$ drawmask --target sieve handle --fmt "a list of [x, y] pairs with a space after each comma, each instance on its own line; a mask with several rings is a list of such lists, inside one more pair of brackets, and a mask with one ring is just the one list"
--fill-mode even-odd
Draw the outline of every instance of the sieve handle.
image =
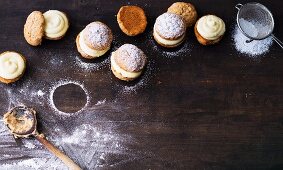
[[276, 37], [272, 34], [273, 35], [271, 35], [274, 41], [283, 49], [283, 45], [282, 41], [281, 41]]
[[239, 3], [235, 5], [235, 8], [238, 10], [240, 10], [243, 5], [240, 3]]

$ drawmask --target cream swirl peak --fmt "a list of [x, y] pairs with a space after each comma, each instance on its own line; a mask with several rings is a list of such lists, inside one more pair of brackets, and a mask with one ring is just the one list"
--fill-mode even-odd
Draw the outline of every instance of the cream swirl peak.
[[15, 52], [5, 52], [0, 55], [0, 77], [4, 78], [5, 79], [14, 79], [22, 75], [25, 69], [25, 61], [21, 55]]
[[214, 15], [207, 15], [200, 18], [197, 23], [197, 30], [202, 37], [208, 40], [215, 40], [217, 39], [225, 33], [225, 25], [224, 21], [220, 18]]
[[45, 36], [49, 39], [59, 39], [63, 36], [64, 36], [67, 31], [69, 27], [69, 23], [68, 19], [64, 13], [60, 11], [56, 10], [50, 10], [46, 12], [43, 15], [45, 19]]

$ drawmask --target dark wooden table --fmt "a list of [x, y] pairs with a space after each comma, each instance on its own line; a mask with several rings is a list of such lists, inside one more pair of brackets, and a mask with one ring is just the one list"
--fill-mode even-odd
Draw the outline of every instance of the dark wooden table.
[[[58, 141], [64, 135], [70, 135], [79, 125], [88, 124], [106, 133], [112, 132], [121, 139], [119, 144], [123, 146], [122, 150], [103, 147], [96, 153], [104, 153], [103, 160], [98, 167], [99, 154], [93, 154], [92, 158], [86, 156], [82, 149], [96, 151], [91, 147], [80, 148], [62, 143], [59, 147], [85, 169], [237, 169], [283, 169], [283, 61], [282, 50], [274, 43], [267, 54], [253, 59], [236, 51], [231, 39], [231, 35], [235, 25], [236, 13], [234, 6], [239, 1], [209, 0], [190, 1], [196, 6], [199, 16], [206, 14], [215, 14], [223, 18], [226, 24], [227, 31], [223, 40], [218, 45], [206, 47], [199, 45], [191, 28], [188, 32], [187, 40], [183, 47], [169, 52], [153, 43], [150, 35], [155, 19], [166, 10], [174, 1], [170, 0], [154, 1], [147, 0], [123, 1], [102, 1], [72, 0], [66, 1], [52, 0], [48, 1], [40, 0], [30, 0], [20, 1], [0, 0], [0, 52], [15, 50], [27, 57], [28, 67], [25, 75], [20, 81], [11, 85], [0, 84], [1, 93], [0, 98], [0, 112], [5, 113], [12, 105], [23, 103], [38, 109], [39, 130], [44, 133], [58, 146]], [[143, 49], [149, 58], [150, 64], [143, 78], [131, 83], [125, 83], [118, 80], [113, 76], [109, 68], [109, 59], [110, 53], [94, 62], [95, 68], [91, 70], [85, 70], [76, 65], [79, 56], [75, 46], [75, 36], [89, 23], [98, 20], [106, 23], [113, 31], [115, 37], [111, 51], [126, 43], [132, 43]], [[40, 47], [31, 47], [25, 41], [23, 35], [23, 26], [29, 13], [34, 10], [45, 11], [49, 9], [58, 9], [67, 13], [71, 24], [66, 36], [61, 41], [44, 41]], [[91, 98], [89, 103], [85, 110], [76, 115], [66, 116], [59, 115], [48, 103], [50, 88], [58, 81], [67, 79], [82, 83], [88, 91]], [[33, 143], [34, 139], [16, 140], [11, 137], [1, 121], [0, 137], [0, 168], [7, 164], [15, 164], [19, 161], [35, 158], [53, 157], [39, 144], [35, 143], [36, 147], [32, 149], [25, 147], [23, 142], [28, 140]], [[141, 6], [146, 12], [149, 24], [144, 34], [136, 37], [128, 37], [121, 32], [116, 21], [116, 15], [120, 6], [130, 4]], [[73, 87], [66, 87], [55, 97], [58, 107], [66, 111], [72, 111], [85, 100], [85, 94]], [[283, 40], [283, 1], [278, 0], [270, 1], [259, 0], [272, 11], [276, 23], [274, 33]], [[33, 95], [39, 90], [43, 90], [43, 95]], [[68, 99], [75, 96], [76, 101]]]

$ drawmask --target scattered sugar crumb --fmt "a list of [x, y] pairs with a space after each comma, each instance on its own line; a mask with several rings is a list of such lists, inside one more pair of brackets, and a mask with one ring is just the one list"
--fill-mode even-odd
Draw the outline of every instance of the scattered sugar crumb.
[[37, 95], [41, 97], [45, 94], [42, 90], [38, 90], [37, 93]]
[[106, 100], [107, 99], [102, 99], [104, 100], [99, 101], [95, 104], [96, 106], [100, 105], [105, 104]]
[[23, 140], [24, 146], [27, 148], [32, 149], [36, 148], [36, 145], [30, 141], [26, 140]]

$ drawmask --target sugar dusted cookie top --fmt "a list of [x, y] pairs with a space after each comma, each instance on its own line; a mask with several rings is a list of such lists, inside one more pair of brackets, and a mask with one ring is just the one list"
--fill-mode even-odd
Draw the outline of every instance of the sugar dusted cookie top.
[[155, 31], [159, 34], [162, 38], [171, 40], [181, 38], [179, 37], [183, 36], [186, 30], [186, 26], [184, 21], [182, 17], [179, 15], [171, 13], [164, 13], [157, 18], [155, 23], [154, 26]]

